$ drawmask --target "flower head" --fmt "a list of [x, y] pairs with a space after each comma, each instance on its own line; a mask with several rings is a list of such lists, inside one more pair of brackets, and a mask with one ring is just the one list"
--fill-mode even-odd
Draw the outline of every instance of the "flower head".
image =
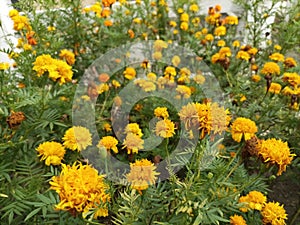
[[175, 126], [173, 122], [171, 120], [167, 119], [164, 119], [157, 122], [156, 125], [155, 131], [157, 136], [160, 136], [164, 138], [168, 138], [172, 137], [175, 133]]
[[45, 142], [39, 145], [36, 149], [37, 150], [39, 154], [38, 156], [41, 156], [41, 160], [45, 160], [45, 164], [48, 166], [53, 165], [60, 165], [62, 160], [64, 156], [66, 151], [62, 144], [52, 141], [50, 142]]
[[285, 210], [282, 205], [281, 207], [278, 202], [267, 202], [261, 212], [261, 214], [263, 218], [263, 224], [266, 225], [268, 224], [273, 225], [284, 225], [286, 224], [285, 220], [287, 219], [287, 215]]
[[279, 75], [280, 73], [280, 68], [278, 64], [274, 62], [268, 62], [264, 64], [262, 69], [261, 72], [262, 74], [267, 75]]
[[66, 211], [82, 213], [84, 217], [91, 210], [96, 209], [94, 217], [102, 216], [104, 217], [108, 216], [108, 211], [107, 206], [110, 201], [110, 196], [107, 192], [109, 188], [107, 184], [104, 181], [104, 175], [98, 175], [98, 171], [89, 165], [83, 165], [80, 163], [74, 163], [72, 166], [68, 165], [62, 164], [62, 170], [60, 176], [54, 176], [50, 182], [50, 189], [54, 190], [59, 194], [60, 202], [56, 205], [56, 209]]
[[111, 136], [105, 136], [101, 138], [97, 146], [99, 148], [104, 147], [108, 152], [108, 150], [112, 150], [114, 153], [118, 153], [118, 147], [117, 149], [118, 140], [115, 138]]
[[231, 216], [230, 219], [230, 224], [233, 225], [247, 225], [247, 224], [243, 217], [238, 215], [233, 215], [235, 216]]
[[280, 84], [272, 82], [269, 89], [268, 88], [268, 92], [278, 94], [280, 93], [281, 89], [282, 88]]
[[65, 133], [63, 139], [62, 137], [63, 143], [63, 145], [67, 148], [74, 151], [76, 150], [79, 151], [85, 150], [88, 146], [92, 145], [92, 139], [90, 131], [87, 128], [79, 126], [75, 126], [73, 127], [68, 129]]
[[64, 49], [60, 51], [59, 57], [62, 59], [66, 60], [66, 61], [69, 65], [73, 65], [75, 62], [75, 54], [72, 52], [66, 49]]
[[252, 138], [258, 130], [256, 125], [255, 122], [247, 118], [241, 117], [239, 117], [232, 123], [231, 128], [231, 133], [232, 137], [235, 141], [240, 142], [243, 136], [245, 140], [248, 140]]
[[155, 171], [156, 168], [154, 164], [146, 159], [142, 159], [140, 160], [136, 160], [135, 163], [131, 163], [130, 166], [130, 172], [126, 175], [128, 182], [130, 182], [132, 188], [138, 190], [141, 195], [142, 191], [142, 190], [146, 190], [149, 186], [155, 184], [157, 177], [159, 173]]
[[154, 114], [156, 117], [165, 119], [169, 117], [168, 109], [165, 107], [157, 107], [156, 109], [155, 107]]
[[140, 137], [144, 136], [143, 135], [142, 131], [137, 123], [130, 123], [126, 126], [125, 131], [126, 135], [127, 134], [131, 133], [136, 135]]
[[247, 212], [250, 209], [261, 211], [263, 207], [267, 200], [267, 198], [265, 195], [258, 191], [251, 191], [245, 196], [241, 196], [239, 199], [239, 203], [243, 203], [246, 205], [243, 207], [239, 209], [243, 212]]
[[127, 154], [131, 154], [138, 153], [139, 150], [145, 148], [143, 147], [144, 141], [141, 137], [133, 133], [128, 133], [126, 136], [125, 140], [123, 142], [123, 148], [126, 148], [127, 150]]
[[275, 61], [278, 62], [283, 62], [284, 60], [284, 56], [282, 54], [278, 53], [274, 53], [269, 56], [270, 59]]
[[295, 154], [291, 154], [287, 142], [283, 142], [283, 141], [272, 138], [271, 139], [263, 140], [259, 143], [258, 150], [258, 155], [262, 157], [263, 161], [267, 163], [274, 164], [278, 167], [278, 170], [277, 175], [281, 175], [283, 171], [287, 170], [286, 169], [286, 166], [290, 164]]
[[134, 78], [135, 78], [136, 74], [136, 70], [132, 67], [127, 67], [125, 71], [123, 73], [126, 79], [131, 80]]

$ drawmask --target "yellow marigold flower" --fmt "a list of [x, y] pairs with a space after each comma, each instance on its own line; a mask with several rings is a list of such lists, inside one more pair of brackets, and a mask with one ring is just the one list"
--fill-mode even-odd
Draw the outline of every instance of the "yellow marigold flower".
[[284, 65], [288, 68], [296, 67], [297, 65], [297, 63], [294, 58], [290, 57], [287, 57], [284, 62]]
[[168, 47], [168, 46], [167, 42], [166, 42], [162, 40], [157, 40], [154, 42], [154, 46], [153, 46], [155, 51], [162, 51], [163, 49]]
[[258, 82], [262, 79], [261, 78], [259, 75], [255, 74], [251, 76], [252, 81], [257, 82]]
[[233, 41], [232, 46], [237, 48], [240, 47], [240, 42], [238, 40], [234, 40], [236, 41]]
[[205, 40], [208, 41], [212, 42], [214, 40], [214, 36], [212, 34], [208, 34], [205, 36]]
[[90, 132], [87, 128], [79, 126], [73, 126], [73, 127], [68, 129], [65, 133], [63, 139], [62, 137], [63, 143], [63, 145], [67, 148], [74, 151], [76, 150], [79, 151], [85, 150], [87, 147], [92, 145], [92, 137]]
[[174, 136], [175, 132], [175, 126], [173, 122], [171, 120], [167, 119], [165, 119], [158, 121], [156, 124], [155, 132], [157, 136], [160, 136], [164, 138], [169, 138], [173, 136]]
[[142, 131], [137, 123], [131, 123], [127, 124], [127, 125], [125, 129], [125, 133], [127, 134], [132, 133], [140, 137], [144, 136], [143, 135]]
[[77, 212], [82, 213], [82, 216], [85, 217], [89, 211], [97, 209], [94, 215], [94, 218], [102, 216], [104, 217], [108, 216], [108, 204], [111, 198], [108, 192], [109, 187], [104, 181], [104, 175], [99, 175], [97, 170], [93, 168], [89, 165], [82, 165], [82, 163], [74, 163], [72, 166], [68, 165], [62, 164], [62, 170], [60, 176], [54, 176], [50, 182], [50, 189], [54, 190], [59, 194], [60, 202], [56, 205], [56, 209], [61, 210], [68, 211], [72, 213]]
[[201, 74], [195, 74], [197, 75], [193, 78], [196, 83], [199, 84], [203, 84], [205, 81], [205, 77]]
[[231, 51], [229, 47], [223, 47], [219, 50], [220, 58], [223, 59], [226, 57], [230, 57], [231, 55]]
[[272, 82], [268, 91], [268, 92], [278, 94], [280, 93], [281, 89], [282, 88], [280, 84]]
[[238, 51], [237, 56], [236, 54], [236, 58], [241, 59], [247, 61], [249, 61], [250, 57], [251, 57], [249, 53], [244, 51]]
[[185, 85], [178, 85], [176, 88], [176, 90], [178, 94], [176, 97], [180, 99], [181, 98], [186, 98], [184, 99], [190, 98], [192, 91], [191, 93], [191, 88]]
[[32, 29], [27, 17], [25, 16], [23, 16], [19, 14], [16, 15], [11, 17], [11, 19], [12, 19], [14, 23], [13, 26], [14, 30], [19, 31], [23, 29], [31, 30]]
[[225, 24], [234, 25], [238, 25], [238, 17], [234, 16], [228, 16], [226, 17], [225, 18]]
[[154, 91], [156, 90], [156, 86], [155, 83], [151, 82], [153, 81], [148, 81], [144, 80], [144, 82], [143, 82], [139, 85], [145, 92], [149, 92]]
[[112, 80], [112, 84], [114, 88], [118, 88], [122, 85], [116, 80]]
[[49, 142], [45, 142], [39, 145], [36, 149], [38, 151], [39, 155], [38, 154], [39, 158], [41, 155], [41, 160], [45, 160], [45, 164], [48, 166], [53, 165], [60, 165], [62, 160], [64, 156], [66, 151], [62, 144], [61, 144], [57, 142], [51, 141]]
[[224, 47], [226, 44], [227, 43], [223, 40], [219, 40], [217, 43], [217, 46], [222, 47]]
[[265, 75], [276, 75], [274, 74], [279, 75], [280, 73], [280, 68], [278, 64], [274, 62], [266, 62], [263, 66], [262, 70], [261, 68], [261, 73]]
[[138, 153], [139, 150], [145, 148], [143, 147], [144, 141], [141, 137], [133, 133], [128, 133], [126, 136], [125, 140], [123, 142], [123, 149], [126, 148], [127, 148], [127, 154], [131, 154]]
[[226, 35], [226, 27], [224, 26], [218, 26], [220, 27], [216, 27], [214, 33], [214, 35], [218, 36], [222, 36]]
[[292, 161], [295, 154], [291, 154], [287, 142], [283, 142], [283, 141], [272, 138], [271, 139], [263, 140], [259, 143], [258, 151], [258, 155], [262, 157], [263, 161], [267, 163], [274, 164], [278, 167], [278, 171], [277, 174], [278, 176], [282, 174], [286, 169], [287, 165], [289, 165]]
[[247, 52], [251, 55], [256, 55], [258, 51], [258, 49], [254, 47], [250, 48]]
[[111, 14], [111, 10], [108, 8], [104, 8], [101, 13], [101, 17], [104, 18], [106, 18], [110, 16]]
[[156, 81], [157, 76], [156, 75], [155, 73], [151, 72], [147, 74], [147, 79], [151, 80], [152, 81]]
[[96, 88], [98, 94], [103, 94], [101, 93], [105, 92], [109, 90], [109, 85], [106, 83], [103, 83], [99, 84]]
[[213, 64], [217, 63], [221, 58], [220, 54], [219, 53], [215, 53], [212, 57], [211, 60]]
[[211, 104], [210, 103], [206, 104], [195, 103], [194, 106], [196, 109], [197, 110], [198, 126], [200, 130], [200, 139], [202, 139], [206, 136], [204, 135], [210, 134], [212, 127], [212, 112], [210, 108]]
[[283, 48], [279, 45], [277, 43], [275, 46], [274, 44], [274, 49], [278, 51], [279, 51]]
[[233, 140], [235, 140], [237, 142], [241, 142], [243, 136], [246, 141], [252, 138], [258, 130], [256, 125], [255, 122], [247, 118], [241, 117], [239, 117], [232, 123], [231, 128], [231, 133]]
[[156, 109], [155, 107], [154, 114], [155, 116], [159, 118], [167, 119], [169, 117], [168, 110], [166, 107], [157, 107]]
[[233, 215], [235, 216], [230, 216], [230, 224], [233, 225], [247, 225], [247, 224], [243, 217], [238, 215]]
[[224, 107], [219, 106], [217, 103], [212, 103], [214, 104], [210, 104], [211, 116], [212, 120], [211, 124], [211, 128], [215, 135], [216, 134], [220, 134], [226, 130], [230, 122], [231, 118], [229, 114], [229, 110], [227, 108], [225, 111]]
[[53, 26], [48, 26], [47, 29], [49, 31], [55, 31], [57, 29]]
[[156, 60], [160, 60], [162, 57], [162, 52], [158, 51], [157, 51], [153, 53], [153, 58]]
[[180, 116], [180, 120], [184, 122], [186, 131], [187, 130], [191, 130], [190, 129], [194, 128], [198, 129], [199, 128], [198, 121], [199, 118], [197, 109], [195, 103], [188, 103], [187, 105], [183, 106], [178, 114]]
[[189, 20], [189, 15], [186, 13], [182, 13], [180, 16], [180, 21], [183, 22], [188, 22]]
[[66, 49], [62, 49], [60, 52], [59, 57], [62, 59], [66, 60], [66, 61], [69, 65], [73, 65], [75, 62], [75, 54], [72, 52]]
[[239, 203], [243, 203], [246, 205], [243, 207], [239, 209], [243, 212], [247, 212], [250, 209], [261, 211], [267, 200], [267, 198], [265, 195], [258, 191], [251, 191], [245, 196], [241, 196], [239, 199]]
[[193, 12], [194, 12], [194, 13], [199, 11], [199, 6], [198, 5], [194, 3], [195, 4], [190, 5], [189, 10]]
[[173, 56], [172, 60], [172, 64], [176, 67], [178, 67], [179, 63], [180, 65], [181, 60], [179, 56], [178, 55], [174, 55], [176, 56]]
[[142, 159], [140, 160], [136, 160], [135, 163], [130, 163], [130, 172], [126, 175], [127, 181], [131, 183], [131, 187], [134, 189], [138, 190], [140, 194], [142, 194], [141, 190], [146, 190], [149, 186], [155, 184], [157, 177], [160, 174], [154, 170], [156, 170], [156, 166], [151, 162], [146, 159]]
[[172, 21], [169, 22], [169, 25], [172, 27], [176, 27], [177, 25], [177, 23], [176, 22], [172, 20]]
[[8, 70], [10, 67], [9, 63], [1, 62], [0, 65], [0, 70]]
[[97, 146], [98, 148], [102, 148], [104, 147], [107, 151], [111, 150], [115, 153], [118, 153], [118, 147], [117, 149], [118, 140], [115, 138], [111, 136], [106, 136], [102, 137], [99, 141], [99, 142]]
[[182, 22], [180, 25], [180, 29], [186, 31], [188, 30], [189, 26], [188, 22]]
[[136, 77], [136, 70], [132, 67], [127, 67], [125, 71], [123, 73], [126, 79], [131, 80]]
[[[44, 55], [38, 56], [33, 64], [34, 65], [33, 70], [37, 72], [37, 76], [39, 77], [49, 70], [51, 68], [49, 68], [51, 64], [50, 64], [53, 60], [53, 59], [50, 55], [46, 54]], [[53, 70], [55, 69], [54, 67]]]
[[269, 56], [270, 59], [275, 61], [278, 62], [284, 62], [284, 55], [283, 55], [279, 53], [274, 53]]
[[295, 73], [289, 73], [287, 72], [283, 74], [282, 80], [286, 82], [286, 81], [290, 83], [292, 86], [297, 87], [300, 83], [300, 75], [294, 72]]
[[109, 123], [105, 123], [103, 126], [103, 129], [107, 132], [113, 131], [112, 130], [112, 128], [110, 124]]
[[15, 9], [13, 9], [9, 11], [9, 17], [12, 18], [19, 15], [19, 11]]
[[280, 206], [278, 202], [267, 202], [261, 212], [263, 223], [265, 225], [271, 224], [272, 225], [285, 225], [286, 223], [287, 215], [285, 210], [283, 206]]
[[170, 76], [168, 77], [172, 76], [174, 76], [172, 77], [176, 76], [177, 73], [175, 68], [171, 66], [167, 66], [165, 69], [164, 74], [166, 76]]
[[24, 50], [27, 51], [31, 51], [32, 50], [32, 46], [29, 44], [24, 44], [23, 47]]

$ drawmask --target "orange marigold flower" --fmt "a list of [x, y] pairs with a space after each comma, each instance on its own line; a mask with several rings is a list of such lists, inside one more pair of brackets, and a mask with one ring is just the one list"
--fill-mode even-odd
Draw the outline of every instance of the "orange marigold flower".
[[291, 86], [292, 85], [294, 87], [298, 87], [299, 84], [300, 86], [300, 75], [294, 72], [295, 73], [289, 73], [287, 72], [283, 74], [282, 80], [286, 82], [289, 82]]
[[109, 27], [113, 25], [113, 22], [110, 20], [105, 20], [104, 22], [104, 26]]
[[285, 210], [282, 205], [281, 207], [278, 202], [267, 202], [261, 212], [261, 214], [263, 218], [263, 224], [266, 225], [270, 224], [271, 225], [285, 225], [286, 223], [287, 215]]
[[280, 68], [278, 64], [274, 62], [266, 62], [263, 66], [262, 70], [261, 68], [261, 73], [265, 75], [279, 75], [280, 73]]
[[251, 76], [251, 80], [255, 82], [259, 82], [261, 79], [261, 77], [259, 75], [255, 74]]
[[287, 57], [284, 61], [284, 65], [288, 68], [296, 67], [297, 65], [297, 63], [294, 58], [291, 57]]
[[235, 216], [230, 216], [230, 224], [233, 225], [247, 225], [247, 224], [243, 217], [238, 215], [233, 215]]
[[132, 67], [127, 67], [123, 73], [126, 79], [131, 80], [134, 78], [135, 78], [136, 74], [136, 70]]
[[258, 191], [251, 191], [245, 196], [241, 196], [239, 199], [239, 203], [243, 203], [246, 205], [239, 209], [243, 212], [247, 212], [250, 209], [261, 211], [263, 207], [267, 200], [267, 198], [265, 195]]
[[272, 82], [269, 89], [268, 88], [268, 92], [278, 94], [280, 93], [281, 89], [282, 88], [280, 84]]
[[235, 140], [237, 142], [241, 142], [242, 138], [243, 136], [245, 140], [248, 140], [252, 138], [258, 130], [256, 125], [255, 122], [247, 118], [241, 117], [239, 117], [232, 123], [231, 128], [231, 133], [233, 140]]
[[175, 125], [171, 120], [167, 119], [164, 119], [157, 122], [156, 125], [155, 131], [157, 136], [160, 136], [164, 138], [169, 138], [173, 136], [174, 136], [175, 132]]
[[283, 141], [272, 138], [271, 139], [263, 140], [259, 143], [258, 150], [258, 155], [262, 157], [263, 161], [270, 164], [275, 164], [278, 168], [277, 176], [278, 174], [278, 176], [282, 174], [286, 169], [287, 165], [289, 165], [292, 161], [295, 154], [291, 154], [287, 142], [283, 142]]
[[218, 36], [222, 36], [226, 35], [226, 27], [224, 26], [220, 26], [216, 28], [215, 27], [214, 35]]
[[115, 0], [102, 0], [102, 5], [105, 7], [109, 7], [117, 1]]
[[73, 213], [77, 212], [82, 213], [84, 219], [90, 211], [95, 210], [94, 218], [100, 217], [100, 216], [104, 217], [108, 216], [108, 204], [111, 198], [108, 192], [109, 187], [104, 181], [104, 175], [99, 175], [97, 170], [93, 168], [89, 165], [82, 165], [82, 163], [75, 162], [72, 166], [68, 165], [62, 164], [62, 170], [59, 176], [54, 176], [50, 182], [50, 189], [54, 190], [59, 194], [60, 201], [55, 207], [59, 210], [69, 211], [69, 212]]
[[157, 177], [160, 174], [154, 170], [156, 170], [156, 166], [151, 162], [146, 159], [140, 159], [142, 160], [137, 160], [133, 163], [130, 163], [130, 172], [126, 175], [127, 181], [131, 183], [131, 187], [134, 189], [138, 190], [140, 194], [142, 194], [141, 190], [146, 190], [149, 186], [155, 184]]
[[274, 53], [269, 56], [270, 59], [275, 61], [278, 62], [284, 62], [284, 55], [283, 55], [279, 53]]

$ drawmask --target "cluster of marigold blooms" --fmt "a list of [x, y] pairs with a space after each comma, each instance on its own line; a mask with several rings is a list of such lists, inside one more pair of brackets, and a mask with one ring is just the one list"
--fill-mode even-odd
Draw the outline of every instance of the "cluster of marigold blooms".
[[[284, 208], [277, 202], [267, 202], [267, 197], [262, 193], [258, 191], [250, 191], [246, 196], [242, 196], [239, 198], [239, 202], [242, 206], [240, 209], [241, 212], [244, 213], [255, 210], [255, 211], [259, 211], [262, 217], [262, 221], [264, 225], [270, 224], [275, 225], [284, 225], [286, 224], [285, 220], [287, 219], [287, 215]], [[243, 216], [235, 214], [236, 215], [231, 216], [230, 219], [230, 224], [235, 225], [248, 225], [243, 217]]]

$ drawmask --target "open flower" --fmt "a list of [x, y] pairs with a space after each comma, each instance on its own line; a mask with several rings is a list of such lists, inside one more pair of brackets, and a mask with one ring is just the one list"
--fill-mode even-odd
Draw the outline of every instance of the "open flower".
[[62, 160], [64, 156], [66, 151], [62, 144], [52, 141], [50, 142], [45, 142], [39, 145], [36, 149], [37, 150], [39, 154], [38, 156], [41, 156], [41, 160], [45, 160], [45, 164], [48, 166], [53, 165], [60, 165]]
[[111, 136], [104, 136], [106, 137], [102, 137], [97, 146], [99, 148], [104, 147], [107, 151], [111, 150], [115, 152], [113, 153], [118, 153], [118, 147], [117, 149], [118, 140], [115, 138]]
[[241, 196], [239, 199], [239, 203], [243, 203], [246, 205], [243, 207], [239, 209], [243, 212], [247, 212], [250, 209], [261, 211], [263, 207], [267, 200], [267, 198], [265, 195], [258, 191], [251, 191], [245, 196]]
[[136, 74], [136, 70], [132, 67], [127, 67], [125, 71], [123, 73], [125, 78], [129, 80], [133, 80], [131, 79], [135, 78]]
[[169, 115], [166, 107], [157, 107], [156, 109], [155, 107], [154, 114], [156, 117], [165, 119], [169, 117]]
[[233, 215], [235, 216], [231, 216], [230, 219], [230, 224], [233, 225], [247, 225], [247, 224], [243, 217], [239, 215]]
[[286, 224], [285, 220], [287, 219], [287, 215], [285, 210], [282, 205], [281, 207], [278, 202], [267, 202], [261, 212], [261, 214], [263, 218], [263, 224], [266, 225], [270, 224], [271, 225], [284, 225]]
[[89, 211], [96, 209], [94, 216], [95, 218], [100, 216], [104, 217], [108, 216], [108, 210], [107, 206], [110, 201], [110, 196], [107, 192], [109, 187], [104, 181], [104, 175], [99, 175], [97, 170], [93, 168], [89, 165], [84, 165], [80, 163], [75, 162], [72, 166], [68, 165], [62, 164], [62, 170], [60, 175], [52, 177], [52, 180], [49, 182], [51, 186], [50, 189], [54, 190], [59, 194], [60, 202], [56, 205], [56, 209], [61, 210], [68, 211], [72, 213], [82, 213], [84, 218]]
[[235, 140], [237, 142], [241, 142], [242, 138], [243, 136], [245, 140], [248, 140], [252, 138], [258, 130], [256, 125], [255, 122], [247, 118], [241, 117], [239, 117], [232, 123], [231, 128], [231, 133], [233, 140]]
[[281, 175], [286, 169], [286, 166], [290, 164], [295, 154], [291, 154], [287, 142], [283, 142], [283, 141], [272, 138], [271, 139], [263, 140], [260, 143], [258, 147], [258, 155], [262, 157], [263, 161], [267, 163], [274, 164], [278, 167], [278, 170], [277, 175]]
[[141, 137], [133, 133], [128, 133], [123, 143], [123, 149], [126, 148], [127, 150], [127, 154], [131, 154], [138, 153], [139, 150], [145, 148], [143, 147], [144, 141]]
[[175, 126], [173, 122], [171, 120], [167, 119], [163, 119], [163, 120], [158, 121], [156, 125], [155, 131], [157, 136], [160, 136], [164, 138], [168, 138], [172, 137], [175, 133]]
[[126, 126], [125, 131], [126, 135], [127, 134], [131, 133], [136, 135], [140, 137], [144, 136], [143, 135], [142, 131], [137, 123], [130, 123]]
[[63, 143], [63, 145], [67, 148], [74, 151], [76, 150], [79, 151], [85, 150], [88, 146], [92, 145], [92, 139], [90, 131], [87, 128], [79, 126], [75, 126], [73, 127], [68, 129], [65, 133], [63, 139], [62, 137]]
[[127, 177], [127, 181], [131, 183], [131, 187], [134, 189], [138, 190], [140, 194], [142, 194], [141, 190], [146, 190], [149, 186], [155, 184], [157, 177], [159, 173], [155, 171], [156, 167], [153, 163], [146, 159], [142, 159], [140, 160], [136, 160], [135, 163], [130, 163], [130, 172], [125, 176]]
[[261, 72], [262, 74], [267, 75], [279, 75], [280, 73], [280, 68], [278, 64], [274, 62], [268, 62], [264, 64], [262, 69]]

